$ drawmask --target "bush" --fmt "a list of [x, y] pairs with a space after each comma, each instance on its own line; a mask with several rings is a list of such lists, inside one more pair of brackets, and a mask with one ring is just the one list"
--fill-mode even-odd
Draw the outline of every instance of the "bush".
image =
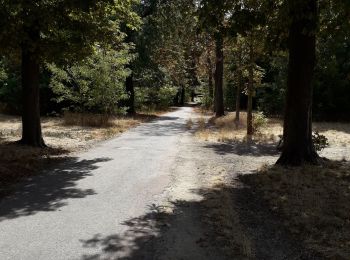
[[327, 147], [329, 146], [328, 138], [326, 136], [322, 135], [317, 132], [315, 132], [312, 137], [314, 146], [316, 150], [317, 151], [321, 151]]
[[125, 66], [130, 62], [131, 57], [127, 49], [118, 51], [110, 50], [97, 50], [95, 54], [83, 61], [83, 62], [61, 68], [53, 64], [47, 65], [52, 74], [50, 85], [53, 91], [57, 95], [56, 102], [68, 102], [70, 105], [69, 110], [81, 113], [91, 113], [114, 114], [118, 112], [118, 102], [128, 97], [125, 91], [125, 81], [130, 72]]
[[[312, 139], [315, 150], [319, 152], [323, 150], [324, 149], [329, 146], [328, 138], [326, 136], [322, 135], [317, 132], [314, 132], [312, 135]], [[282, 151], [283, 147], [283, 135], [280, 135], [280, 140], [277, 146], [277, 150]]]
[[253, 120], [253, 127], [254, 133], [258, 133], [263, 127], [267, 126], [268, 120], [266, 116], [265, 116], [263, 112], [259, 112], [255, 114], [254, 113]]
[[147, 111], [151, 111], [159, 109], [164, 109], [169, 107], [173, 105], [175, 96], [177, 92], [177, 88], [169, 85], [166, 85], [161, 87], [141, 87], [135, 88], [135, 105], [138, 110]]

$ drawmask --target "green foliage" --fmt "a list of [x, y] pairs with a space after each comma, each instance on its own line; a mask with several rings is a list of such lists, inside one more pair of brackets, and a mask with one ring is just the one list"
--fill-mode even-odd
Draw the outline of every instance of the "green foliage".
[[312, 136], [313, 144], [316, 150], [317, 151], [321, 151], [330, 145], [329, 144], [327, 137], [318, 133], [319, 132], [314, 132]]
[[[328, 138], [327, 137], [323, 135], [318, 133], [319, 132], [314, 132], [312, 135], [312, 141], [316, 151], [320, 152], [321, 151], [329, 146]], [[280, 140], [278, 144], [277, 148], [280, 152], [283, 148], [283, 135], [280, 135]]]
[[3, 61], [0, 64], [0, 102], [4, 104], [6, 108], [6, 112], [19, 112], [21, 108], [21, 88], [19, 84], [20, 79], [17, 72], [12, 68], [12, 70], [8, 63], [7, 63]]
[[258, 133], [261, 129], [267, 125], [268, 121], [267, 117], [265, 116], [263, 112], [258, 112], [254, 114], [253, 119], [253, 129], [254, 133]]
[[264, 66], [266, 69], [266, 73], [263, 84], [264, 88], [259, 91], [257, 96], [259, 109], [269, 116], [283, 115], [285, 100], [285, 96], [287, 84], [287, 74], [288, 58], [286, 52], [280, 52], [269, 58]]
[[136, 108], [139, 110], [160, 109], [164, 109], [169, 107], [174, 104], [174, 99], [177, 93], [177, 87], [167, 85], [160, 87], [148, 87], [136, 88], [135, 94], [136, 92], [135, 98]]
[[[11, 0], [0, 0], [1, 11], [0, 16], [0, 52], [10, 58], [18, 57], [20, 54], [20, 49], [25, 47], [30, 50], [45, 61], [53, 62], [82, 59], [94, 52], [94, 47], [96, 42], [103, 44], [113, 44], [116, 38], [121, 37], [119, 26], [122, 19], [130, 28], [136, 28], [140, 22], [138, 16], [132, 10], [132, 6], [136, 0], [121, 0], [79, 1], [63, 0], [59, 1], [53, 0], [28, 1], [24, 0], [15, 1]], [[36, 39], [36, 35], [39, 35], [38, 39]]]
[[118, 51], [110, 50], [104, 50], [97, 47], [95, 54], [71, 66], [66, 66], [61, 68], [53, 64], [47, 65], [52, 74], [50, 85], [53, 91], [57, 96], [55, 101], [70, 103], [70, 108], [76, 112], [91, 112], [109, 114], [117, 113], [117, 107], [118, 101], [125, 99], [126, 95], [124, 88], [125, 79], [131, 72], [125, 67], [130, 61], [132, 57], [129, 53], [128, 48]]

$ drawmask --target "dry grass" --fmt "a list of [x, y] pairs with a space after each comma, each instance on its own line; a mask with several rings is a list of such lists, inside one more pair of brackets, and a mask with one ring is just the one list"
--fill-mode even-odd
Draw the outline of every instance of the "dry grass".
[[0, 197], [4, 195], [11, 189], [11, 185], [21, 180], [21, 179], [35, 175], [39, 173], [39, 170], [52, 164], [64, 160], [65, 155], [67, 155], [70, 151], [63, 148], [47, 148], [43, 149], [26, 147], [17, 145], [13, 143], [5, 143], [2, 141], [0, 141]]
[[[226, 117], [216, 118], [214, 117], [210, 118], [209, 122], [205, 127], [201, 128], [196, 132], [196, 136], [201, 139], [208, 141], [230, 142], [231, 141], [242, 141], [246, 140], [246, 113], [242, 112], [239, 123], [235, 121], [235, 113], [229, 113]], [[283, 131], [282, 126], [280, 121], [276, 120], [270, 119], [267, 126], [260, 129], [260, 130], [257, 134], [253, 136], [253, 140], [260, 142], [277, 142], [279, 139], [279, 135], [281, 135]]]
[[[220, 118], [211, 117], [208, 124], [204, 127], [200, 128], [196, 131], [196, 136], [202, 140], [218, 142], [243, 141], [247, 140], [246, 131], [246, 113], [242, 111], [239, 123], [235, 122], [235, 113], [229, 113], [227, 116]], [[314, 122], [314, 130], [327, 137], [331, 146], [341, 146], [345, 147], [350, 145], [350, 123], [334, 123]], [[279, 136], [283, 134], [283, 121], [276, 119], [268, 119], [267, 125], [263, 127], [252, 137], [254, 141], [266, 143], [275, 143], [281, 140]]]
[[284, 220], [284, 224], [297, 239], [303, 241], [307, 248], [317, 252], [327, 259], [350, 259], [350, 176], [350, 163], [346, 162], [329, 162], [324, 165], [319, 167], [309, 166], [302, 168], [286, 169], [278, 167], [263, 167], [258, 173], [249, 175], [242, 176], [242, 181], [249, 185], [252, 191], [256, 192], [258, 196], [262, 196], [268, 203], [270, 209], [280, 216]]
[[76, 113], [66, 112], [64, 115], [63, 120], [64, 124], [68, 126], [74, 126], [79, 125], [77, 126], [97, 127], [107, 127], [111, 126], [111, 122], [112, 118], [110, 115], [98, 114], [90, 114]]

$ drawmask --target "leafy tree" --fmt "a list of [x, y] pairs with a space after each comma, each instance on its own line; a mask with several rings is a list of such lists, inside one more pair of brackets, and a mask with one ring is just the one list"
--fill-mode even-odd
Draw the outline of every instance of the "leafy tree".
[[45, 61], [59, 61], [80, 60], [93, 52], [96, 42], [103, 44], [112, 44], [116, 37], [120, 37], [119, 23], [121, 18], [130, 21], [126, 24], [132, 27], [138, 22], [138, 17], [131, 10], [132, 0], [115, 0], [87, 1], [63, 0], [59, 1], [53, 0], [23, 1], [0, 0], [0, 51], [2, 55], [21, 61], [21, 70], [23, 101], [22, 126], [22, 144], [41, 147], [45, 146], [41, 130], [39, 100], [39, 83], [40, 69]]
[[231, 16], [230, 10], [231, 11], [234, 5], [235, 1], [227, 0], [220, 1], [208, 0], [199, 1], [199, 14], [201, 26], [206, 31], [211, 34], [215, 42], [215, 54], [216, 58], [215, 67], [215, 86], [214, 105], [217, 118], [225, 115], [224, 100], [223, 84], [224, 70], [224, 41], [225, 37], [228, 33], [229, 23], [229, 19]]

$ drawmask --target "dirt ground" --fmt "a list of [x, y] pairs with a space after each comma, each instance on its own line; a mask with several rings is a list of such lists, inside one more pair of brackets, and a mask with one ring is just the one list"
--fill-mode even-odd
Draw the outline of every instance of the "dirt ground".
[[[212, 224], [214, 234], [217, 233], [218, 244], [235, 259], [350, 259], [350, 216], [349, 196], [350, 176], [350, 152], [348, 148], [350, 141], [350, 124], [338, 123], [314, 123], [314, 129], [327, 137], [330, 145], [319, 154], [328, 159], [323, 165], [286, 169], [274, 166], [279, 154], [276, 148], [278, 141], [278, 135], [282, 134], [281, 122], [277, 120], [272, 120], [249, 142], [245, 137], [244, 120], [238, 130], [233, 122], [235, 116], [231, 114], [224, 118], [213, 120], [210, 115], [204, 115], [191, 119], [192, 123], [187, 125], [193, 130], [199, 144], [197, 153], [202, 153], [201, 157], [203, 174], [213, 174], [220, 168], [222, 181], [205, 190], [204, 194], [208, 194], [209, 199], [204, 199], [204, 205], [209, 204], [208, 208], [215, 209], [209, 218]], [[230, 245], [226, 245], [228, 241], [232, 241]]]

